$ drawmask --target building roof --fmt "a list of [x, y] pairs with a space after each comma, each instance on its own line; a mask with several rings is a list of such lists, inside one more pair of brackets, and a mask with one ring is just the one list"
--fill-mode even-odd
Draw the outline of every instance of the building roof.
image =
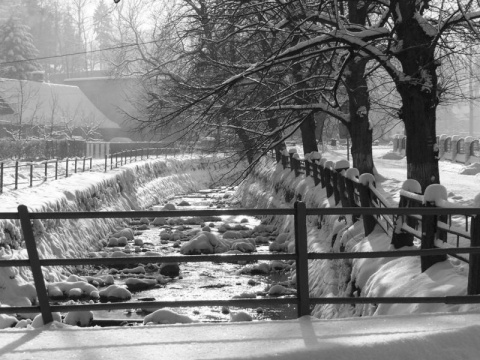
[[9, 107], [17, 114], [21, 114], [22, 122], [25, 124], [51, 125], [53, 120], [54, 125], [62, 126], [67, 124], [72, 127], [89, 127], [98, 126], [102, 129], [118, 129], [119, 125], [107, 118], [102, 112], [98, 110], [79, 88], [75, 86], [55, 84], [23, 80], [5, 79], [0, 78], [0, 96]]

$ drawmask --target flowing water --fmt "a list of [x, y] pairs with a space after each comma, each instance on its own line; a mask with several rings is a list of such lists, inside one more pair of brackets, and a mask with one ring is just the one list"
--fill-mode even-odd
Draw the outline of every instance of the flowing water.
[[[242, 269], [251, 264], [220, 263], [202, 262], [180, 263], [180, 275], [170, 278], [166, 277], [167, 282], [142, 291], [132, 292], [132, 308], [128, 310], [96, 311], [93, 317], [99, 322], [110, 319], [131, 321], [136, 322], [141, 321], [145, 315], [155, 310], [147, 310], [134, 307], [136, 301], [212, 300], [214, 299], [226, 300], [238, 297], [248, 297], [257, 298], [268, 297], [268, 289], [273, 285], [279, 283], [289, 287], [288, 277], [291, 273], [287, 270], [272, 271], [264, 275], [256, 275], [240, 273]], [[228, 309], [216, 306], [173, 308], [171, 310], [200, 322], [221, 322], [230, 320], [230, 312], [244, 311], [250, 314], [254, 320], [266, 320], [289, 319], [296, 317], [296, 306], [292, 305], [279, 305], [249, 309], [232, 308]], [[163, 255], [180, 255], [180, 241], [162, 240], [160, 234], [166, 230], [184, 233], [201, 228], [201, 224], [180, 224], [169, 221], [163, 226], [145, 225], [142, 231], [137, 227], [135, 238], [143, 241], [144, 249], [159, 252]], [[169, 199], [169, 203], [175, 204], [177, 210], [193, 210], [210, 209], [220, 207], [229, 207], [229, 199], [232, 192], [226, 188], [198, 192]], [[219, 226], [228, 224], [233, 229], [251, 229], [260, 224], [260, 220], [251, 216], [220, 216], [206, 221], [213, 233], [220, 237]], [[154, 277], [147, 274], [123, 274], [121, 269], [104, 268], [101, 273], [114, 274], [115, 284], [124, 286], [126, 278], [137, 277], [143, 278]], [[268, 243], [256, 247], [257, 253], [268, 252]], [[145, 268], [155, 271], [159, 267], [154, 264], [146, 264]], [[138, 219], [130, 224], [139, 225]], [[276, 238], [271, 236], [271, 240]]]

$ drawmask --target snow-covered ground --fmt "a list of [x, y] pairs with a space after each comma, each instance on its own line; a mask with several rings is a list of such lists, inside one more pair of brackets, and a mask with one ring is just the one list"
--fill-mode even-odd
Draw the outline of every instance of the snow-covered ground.
[[[434, 304], [386, 304], [357, 306], [327, 305], [315, 307], [313, 314], [319, 318], [336, 320], [314, 320], [308, 317], [293, 321], [244, 323], [220, 325], [204, 324], [98, 329], [79, 329], [56, 323], [40, 330], [22, 329], [2, 330], [0, 338], [0, 356], [10, 359], [21, 359], [31, 356], [38, 358], [124, 358], [132, 356], [139, 358], [150, 358], [160, 353], [167, 358], [192, 359], [253, 359], [257, 358], [302, 359], [385, 359], [477, 359], [480, 346], [477, 339], [480, 334], [478, 306]], [[418, 258], [389, 258], [389, 259], [341, 261], [313, 261], [310, 265], [310, 287], [312, 296], [417, 296], [462, 295], [466, 293], [468, 265], [452, 260], [438, 264], [421, 274]], [[293, 205], [284, 201], [284, 191], [288, 189], [301, 195], [308, 207], [315, 206], [325, 207], [332, 206], [323, 189], [314, 186], [312, 179], [295, 178], [290, 171], [264, 165], [239, 188], [239, 197], [245, 207], [284, 207]], [[333, 215], [323, 218], [321, 230], [317, 227], [319, 219], [309, 219], [308, 243], [310, 251], [338, 251], [340, 243], [349, 251], [390, 250], [390, 240], [378, 229], [365, 238], [361, 223], [348, 224]], [[449, 200], [464, 205], [470, 205], [480, 189], [476, 175], [459, 175], [464, 165], [441, 162], [441, 181], [449, 191]], [[389, 149], [374, 151], [378, 173], [377, 184], [392, 201], [398, 200], [398, 191], [406, 176], [405, 159], [388, 160], [379, 158]], [[291, 219], [274, 218], [273, 222], [281, 232], [292, 232]], [[346, 157], [338, 150], [333, 149], [323, 156], [333, 160]], [[331, 245], [334, 234], [337, 238], [333, 249]], [[286, 244], [292, 249], [292, 236]], [[272, 184], [279, 190], [275, 195]]]

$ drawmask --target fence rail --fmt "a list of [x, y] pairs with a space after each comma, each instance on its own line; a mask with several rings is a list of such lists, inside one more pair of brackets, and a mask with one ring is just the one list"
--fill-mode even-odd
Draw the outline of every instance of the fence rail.
[[[293, 209], [232, 209], [172, 211], [78, 212], [58, 212], [32, 213], [23, 205], [18, 206], [18, 213], [0, 213], [0, 219], [20, 220], [28, 255], [27, 260], [0, 260], [0, 267], [19, 266], [31, 266], [38, 299], [38, 306], [22, 306], [0, 307], [0, 313], [41, 313], [45, 324], [53, 321], [52, 311], [72, 311], [128, 309], [133, 305], [129, 302], [68, 305], [51, 305], [49, 299], [41, 267], [47, 266], [118, 264], [130, 264], [144, 261], [161, 263], [176, 262], [203, 262], [212, 261], [217, 262], [271, 260], [295, 260], [297, 279], [297, 296], [290, 298], [245, 299], [136, 302], [135, 307], [148, 308], [198, 306], [231, 306], [254, 307], [261, 305], [286, 304], [296, 304], [298, 317], [310, 314], [310, 307], [315, 304], [424, 303], [440, 303], [455, 304], [480, 303], [480, 297], [476, 296], [479, 292], [465, 296], [411, 297], [321, 298], [309, 297], [308, 261], [318, 259], [341, 259], [408, 256], [420, 256], [424, 258], [446, 254], [466, 253], [480, 257], [480, 248], [478, 242], [472, 247], [459, 248], [349, 253], [345, 252], [335, 253], [309, 253], [307, 249], [307, 216], [320, 216], [336, 214], [347, 215], [378, 216], [384, 214], [406, 215], [411, 213], [426, 216], [439, 212], [443, 214], [478, 214], [480, 209], [452, 208], [365, 208], [364, 207], [307, 209], [304, 203], [297, 201]], [[39, 259], [32, 224], [32, 219], [132, 218], [155, 217], [210, 216], [213, 215], [293, 215], [295, 228], [295, 254], [215, 255], [157, 256], [114, 258]], [[477, 268], [470, 266], [469, 289], [480, 289]], [[476, 232], [476, 238], [480, 237]]]
[[[106, 172], [124, 165], [130, 163], [158, 157], [171, 154], [174, 156], [179, 153], [178, 149], [166, 148], [144, 148], [123, 151], [106, 155], [103, 166], [101, 164], [94, 166], [93, 161], [93, 157], [79, 157], [60, 159], [53, 159], [36, 162], [21, 162], [17, 161], [12, 165], [7, 165], [3, 162], [0, 162], [0, 195], [6, 189], [11, 189], [16, 190], [21, 186], [33, 187], [34, 183], [42, 183], [51, 180], [56, 180], [60, 178], [66, 178], [72, 175], [73, 173], [97, 171], [102, 171]], [[9, 183], [5, 181], [8, 173], [12, 179]], [[54, 169], [49, 169], [50, 164], [54, 164]]]
[[[403, 184], [400, 194], [399, 209], [405, 208], [405, 212], [393, 208], [376, 187], [374, 175], [370, 174], [359, 175], [358, 169], [349, 168], [349, 163], [344, 160], [334, 163], [322, 157], [317, 153], [310, 154], [305, 159], [301, 159], [295, 150], [286, 151], [282, 153], [281, 163], [284, 169], [289, 169], [297, 176], [312, 177], [315, 185], [319, 185], [326, 190], [327, 197], [333, 197], [334, 204], [340, 204], [344, 207], [362, 207], [362, 218], [366, 235], [372, 232], [375, 226], [379, 226], [392, 238], [392, 244], [396, 249], [413, 245], [415, 241], [419, 241], [422, 249], [471, 247], [479, 246], [480, 216], [480, 209], [476, 208], [463, 207], [448, 201], [447, 191], [442, 185], [436, 184], [430, 185], [421, 195], [421, 186], [417, 181], [410, 179]], [[478, 255], [458, 255], [469, 253], [441, 251], [437, 256], [421, 256], [421, 267], [423, 272], [437, 262], [445, 260], [447, 254], [469, 263], [471, 267], [480, 268]], [[368, 208], [381, 209], [380, 213], [371, 213]], [[293, 195], [286, 192], [286, 201], [293, 199]], [[419, 213], [417, 209], [431, 209], [431, 213], [427, 211]], [[469, 289], [469, 292], [477, 293], [480, 289]], [[329, 209], [331, 213], [335, 213], [335, 209]], [[456, 212], [448, 211], [454, 207]], [[353, 216], [352, 220], [356, 222], [357, 218]], [[457, 219], [460, 214], [464, 219]]]

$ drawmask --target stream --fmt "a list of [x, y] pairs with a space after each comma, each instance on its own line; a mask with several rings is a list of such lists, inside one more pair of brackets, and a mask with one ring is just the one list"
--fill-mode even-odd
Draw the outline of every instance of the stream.
[[[113, 321], [117, 323], [131, 324], [141, 322], [146, 315], [155, 310], [135, 308], [135, 301], [226, 300], [236, 298], [255, 298], [270, 297], [268, 291], [274, 284], [280, 284], [289, 290], [288, 294], [280, 296], [295, 296], [295, 288], [288, 282], [294, 263], [276, 261], [274, 265], [267, 261], [259, 261], [251, 264], [196, 262], [179, 263], [179, 273], [161, 276], [157, 284], [146, 289], [136, 291], [132, 291], [132, 309], [124, 310], [94, 311], [94, 318], [97, 323]], [[260, 219], [250, 216], [226, 216], [202, 218], [203, 222], [197, 222], [182, 218], [168, 218], [156, 223], [150, 219], [149, 223], [144, 219], [132, 219], [129, 225], [135, 232], [135, 244], [142, 244], [140, 255], [148, 251], [167, 255], [180, 255], [180, 248], [193, 236], [189, 235], [208, 227], [210, 232], [221, 239], [227, 228], [256, 237], [252, 230], [262, 223]], [[280, 320], [296, 318], [296, 306], [292, 304], [281, 304], [272, 306], [257, 308], [228, 308], [219, 306], [187, 307], [175, 307], [170, 310], [200, 322], [225, 322], [230, 320], [230, 313], [241, 311], [248, 313], [254, 320]], [[168, 204], [178, 210], [196, 210], [220, 208], [232, 208], [230, 201], [233, 192], [232, 188], [223, 187], [218, 189], [209, 189], [168, 199]], [[159, 279], [160, 267], [158, 263], [130, 265], [126, 268], [116, 267], [107, 267], [86, 269], [81, 275], [100, 276], [108, 274], [113, 276], [116, 285], [126, 286], [127, 279], [137, 278], [142, 279]], [[256, 253], [268, 253], [271, 241], [275, 240], [277, 234], [273, 232], [264, 243], [255, 245]], [[268, 269], [267, 271], [249, 271], [253, 268]], [[120, 249], [105, 247], [109, 251], [117, 251]], [[133, 269], [140, 267], [146, 270], [137, 272]], [[162, 210], [158, 206], [153, 210]]]

